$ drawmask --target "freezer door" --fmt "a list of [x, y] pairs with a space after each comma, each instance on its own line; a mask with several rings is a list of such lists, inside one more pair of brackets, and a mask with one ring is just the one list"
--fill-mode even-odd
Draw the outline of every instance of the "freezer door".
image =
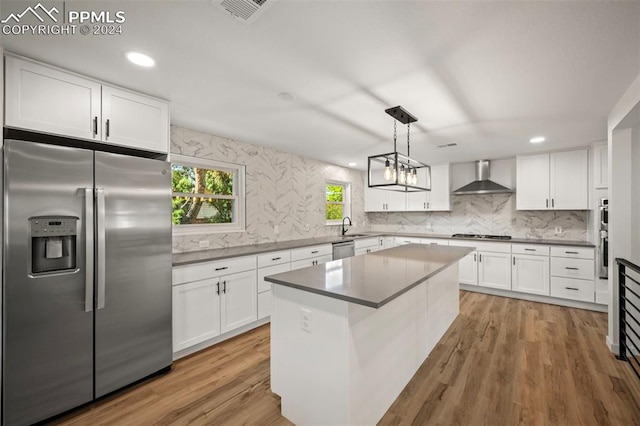
[[[92, 280], [85, 281], [85, 274], [92, 278], [91, 259], [86, 258], [86, 240], [93, 237], [86, 234], [88, 222], [90, 235], [93, 221], [93, 151], [13, 140], [6, 140], [4, 144], [4, 214], [3, 299], [4, 303], [3, 322], [3, 419], [5, 425], [30, 424], [47, 418], [93, 400], [93, 343]], [[31, 274], [31, 242], [29, 218], [39, 216], [65, 216], [77, 218], [75, 246], [76, 268], [60, 273]], [[59, 254], [67, 255], [71, 247], [65, 246]], [[59, 255], [50, 253], [51, 258]], [[88, 192], [88, 204], [85, 196]]]
[[96, 353], [96, 397], [100, 397], [171, 365], [172, 359], [171, 220], [171, 172], [169, 163], [160, 161], [100, 152], [96, 152], [96, 196], [97, 240], [96, 333], [95, 337]]

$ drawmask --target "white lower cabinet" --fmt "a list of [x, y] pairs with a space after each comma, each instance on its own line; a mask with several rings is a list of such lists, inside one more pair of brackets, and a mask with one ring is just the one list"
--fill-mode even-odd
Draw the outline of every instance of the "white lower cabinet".
[[220, 297], [217, 293], [218, 279], [214, 278], [173, 286], [173, 350], [176, 352], [220, 335]]
[[258, 314], [257, 312], [258, 319], [261, 319], [270, 316], [272, 312], [272, 298], [271, 283], [264, 280], [264, 277], [289, 271], [291, 270], [291, 263], [285, 263], [258, 269]]
[[299, 269], [311, 266], [313, 266], [332, 261], [332, 255], [324, 255], [320, 256], [301, 260], [291, 262], [291, 270]]
[[173, 350], [177, 352], [211, 339], [257, 320], [257, 296], [256, 257], [249, 257], [223, 260], [176, 267], [173, 268]]
[[512, 290], [522, 292], [550, 296], [549, 279], [549, 257], [542, 255], [512, 254]]
[[220, 323], [221, 333], [225, 333], [257, 320], [257, 287], [256, 274], [255, 270], [253, 270], [226, 276], [220, 277], [221, 297], [221, 319]]
[[511, 254], [494, 252], [478, 251], [478, 285], [488, 287], [511, 290]]
[[555, 246], [551, 248], [551, 264], [550, 268], [551, 282], [551, 296], [555, 297], [575, 300], [593, 303], [596, 303], [595, 292], [595, 252], [593, 248], [582, 248]]
[[355, 240], [354, 243], [355, 255], [360, 255], [369, 253], [377, 251], [379, 248], [379, 238], [368, 238]]
[[478, 271], [477, 254], [474, 250], [474, 252], [470, 253], [459, 261], [459, 282], [464, 284], [473, 285], [478, 285]]

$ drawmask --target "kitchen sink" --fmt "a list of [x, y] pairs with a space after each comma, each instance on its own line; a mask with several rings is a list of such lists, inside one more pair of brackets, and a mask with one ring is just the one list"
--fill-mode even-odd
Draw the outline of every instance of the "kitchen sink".
[[362, 237], [369, 236], [366, 234], [347, 234], [342, 236], [344, 238]]

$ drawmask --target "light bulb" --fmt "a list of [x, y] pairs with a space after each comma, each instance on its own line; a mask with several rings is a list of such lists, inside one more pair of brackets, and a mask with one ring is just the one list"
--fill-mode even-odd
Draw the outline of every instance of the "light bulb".
[[412, 183], [414, 186], [417, 185], [417, 180], [418, 182], [417, 175], [417, 170], [414, 168], [412, 172]]
[[390, 181], [392, 177], [392, 171], [391, 169], [389, 160], [387, 159], [385, 162], [384, 178], [386, 181]]
[[404, 165], [402, 165], [400, 171], [400, 175], [399, 177], [400, 183], [405, 184], [406, 184], [406, 173]]

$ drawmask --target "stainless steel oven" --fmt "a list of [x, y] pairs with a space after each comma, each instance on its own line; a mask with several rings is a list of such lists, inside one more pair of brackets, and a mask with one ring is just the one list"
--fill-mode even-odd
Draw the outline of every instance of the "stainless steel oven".
[[599, 230], [599, 248], [598, 271], [599, 277], [604, 279], [608, 277], [608, 199], [603, 197], [600, 201], [599, 210], [599, 223], [600, 221]]

